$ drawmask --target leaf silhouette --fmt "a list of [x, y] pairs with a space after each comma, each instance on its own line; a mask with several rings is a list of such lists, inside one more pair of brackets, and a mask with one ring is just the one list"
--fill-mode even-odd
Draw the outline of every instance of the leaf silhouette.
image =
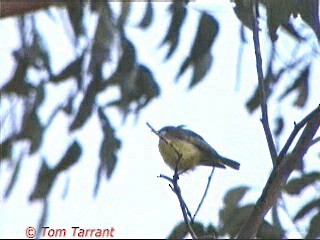
[[293, 195], [297, 195], [301, 193], [303, 189], [316, 182], [320, 180], [320, 172], [310, 172], [312, 173], [305, 174], [298, 178], [294, 178], [287, 183], [284, 187], [284, 189], [288, 194]]
[[272, 225], [268, 222], [264, 220], [263, 221], [261, 224], [257, 233], [257, 238], [266, 239], [280, 239], [281, 237], [280, 232]]
[[241, 22], [243, 26], [244, 26], [250, 29], [250, 30], [254, 29], [252, 27], [252, 13], [250, 1], [246, 0], [234, 0], [235, 5], [233, 9], [236, 15]]
[[194, 74], [193, 78], [193, 82], [191, 82], [190, 86], [193, 86], [201, 80], [205, 74], [208, 66], [210, 66], [212, 61], [212, 56], [208, 54], [213, 43], [219, 31], [219, 25], [216, 19], [210, 15], [204, 12], [201, 16], [198, 28], [194, 42], [191, 49], [190, 55], [183, 62], [177, 75], [176, 82], [179, 78], [185, 71], [191, 65], [198, 68]]
[[[220, 235], [230, 234], [230, 238], [234, 238], [237, 234], [245, 221], [247, 220], [251, 213], [254, 207], [254, 204], [250, 204], [240, 207], [230, 207], [226, 206], [225, 208], [220, 211], [220, 220], [222, 222], [222, 226], [220, 230], [219, 231]], [[229, 209], [231, 211], [226, 211]], [[227, 213], [229, 214], [224, 214]]]
[[169, 236], [166, 238], [171, 239], [182, 239], [186, 237], [188, 233], [188, 230], [186, 225], [185, 222], [179, 222], [181, 223], [177, 224], [171, 232]]
[[[106, 7], [101, 7], [99, 14], [98, 22], [92, 46], [90, 63], [89, 64], [89, 70], [91, 73], [95, 70], [96, 66], [98, 66], [105, 62], [110, 60], [110, 54], [114, 38], [115, 27], [113, 21], [112, 14], [110, 8]], [[103, 6], [108, 6], [107, 4]]]
[[228, 206], [231, 206], [236, 207], [247, 192], [249, 189], [249, 187], [245, 186], [241, 186], [236, 188], [235, 188], [228, 191], [226, 194], [224, 198], [224, 204]]
[[126, 22], [130, 13], [131, 7], [131, 2], [129, 1], [121, 1], [121, 14], [118, 20], [118, 24], [119, 26], [123, 26]]
[[82, 1], [75, 1], [71, 2], [67, 2], [67, 11], [69, 19], [73, 28], [74, 33], [77, 38], [81, 35], [83, 34], [83, 23], [82, 21], [84, 13], [83, 11], [84, 6], [84, 2]]
[[67, 170], [69, 168], [78, 161], [81, 155], [81, 148], [78, 142], [76, 141], [73, 142], [73, 143], [68, 149], [65, 154], [57, 165], [54, 169], [54, 171], [58, 174], [59, 172]]
[[301, 107], [305, 106], [308, 97], [309, 91], [309, 84], [308, 84], [310, 69], [310, 65], [308, 65], [304, 70], [300, 72], [300, 74], [291, 86], [288, 88], [286, 90], [280, 97], [279, 100], [281, 100], [284, 98], [293, 91], [296, 90], [297, 90], [299, 94], [297, 98], [294, 103], [295, 106]]
[[45, 159], [42, 159], [42, 163], [37, 179], [36, 184], [32, 192], [29, 197], [29, 201], [32, 201], [46, 198], [50, 191], [53, 185], [56, 176], [54, 172], [54, 171], [51, 170], [47, 164]]
[[314, 208], [320, 209], [320, 199], [317, 199], [313, 200], [304, 205], [297, 213], [294, 218], [294, 221], [297, 221], [303, 218], [304, 217], [314, 209], [316, 209]]
[[319, 0], [307, 0], [302, 1], [293, 1], [294, 15], [300, 14], [302, 19], [312, 28], [316, 35], [318, 39], [319, 42], [320, 40], [320, 30], [319, 11]]
[[86, 92], [84, 97], [80, 105], [77, 113], [73, 121], [69, 127], [69, 131], [73, 131], [83, 126], [83, 125], [86, 121], [91, 115], [93, 110], [95, 99], [95, 97], [97, 93], [102, 80], [102, 75], [101, 70], [102, 72], [101, 66], [97, 66], [94, 73], [94, 76], [89, 85]]
[[280, 117], [277, 117], [275, 121], [276, 123], [276, 129], [273, 131], [275, 136], [279, 136], [281, 133], [284, 127], [284, 121], [282, 116], [278, 116]]
[[77, 58], [65, 67], [60, 73], [55, 76], [52, 76], [50, 80], [55, 83], [59, 83], [65, 80], [73, 77], [77, 78], [78, 82], [78, 87], [81, 88], [82, 78], [81, 76], [82, 66], [84, 58], [85, 52], [83, 52], [82, 55]]
[[170, 6], [169, 10], [170, 10], [172, 17], [171, 15], [171, 20], [169, 28], [167, 33], [165, 37], [160, 45], [161, 46], [167, 43], [169, 44], [169, 50], [165, 58], [165, 60], [169, 59], [177, 48], [179, 40], [181, 28], [184, 21], [186, 17], [187, 11], [186, 7], [185, 9], [185, 4], [180, 1], [174, 1]]
[[146, 10], [144, 16], [141, 21], [139, 25], [139, 27], [143, 29], [147, 28], [151, 25], [154, 13], [154, 12], [151, 0], [148, 0], [147, 3]]
[[207, 73], [210, 68], [212, 64], [213, 60], [212, 54], [209, 52], [207, 53], [206, 53], [204, 57], [195, 62], [194, 67], [193, 75], [191, 81], [189, 85], [189, 89], [193, 88], [196, 84], [200, 82]]
[[291, 15], [293, 11], [293, 8], [292, 1], [284, 0], [267, 0], [269, 1], [265, 1], [267, 12], [267, 23], [269, 31], [270, 38], [272, 41], [276, 41], [278, 37], [276, 32], [280, 25], [289, 23], [290, 14]]
[[307, 235], [304, 237], [307, 239], [315, 239], [319, 237], [320, 235], [320, 227], [319, 229], [320, 223], [320, 212], [318, 212], [312, 219], [310, 222], [309, 229]]

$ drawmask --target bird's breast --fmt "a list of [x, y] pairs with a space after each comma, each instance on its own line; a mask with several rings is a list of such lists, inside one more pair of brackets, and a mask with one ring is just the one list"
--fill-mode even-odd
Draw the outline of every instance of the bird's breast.
[[172, 146], [173, 145], [178, 151], [182, 156], [179, 163], [179, 170], [180, 172], [188, 170], [193, 168], [199, 164], [203, 157], [201, 152], [197, 147], [190, 143], [186, 141], [183, 141], [179, 139], [172, 139], [168, 140], [172, 145], [171, 145], [160, 139], [159, 144], [159, 150], [163, 158], [167, 165], [168, 165], [174, 170], [176, 167], [178, 160], [178, 155], [177, 153]]

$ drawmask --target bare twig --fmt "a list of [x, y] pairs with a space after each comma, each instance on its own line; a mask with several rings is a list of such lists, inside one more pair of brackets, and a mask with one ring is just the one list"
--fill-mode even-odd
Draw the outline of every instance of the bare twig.
[[[146, 123], [147, 125], [152, 131], [154, 133], [160, 138], [167, 144], [173, 148], [176, 153], [178, 157], [178, 160], [179, 162], [182, 157], [182, 153], [180, 153], [176, 147], [170, 142], [162, 136], [160, 135], [158, 131], [157, 131], [148, 123]], [[177, 169], [178, 165], [178, 163], [176, 166]]]
[[277, 200], [282, 187], [287, 181], [290, 175], [294, 170], [297, 163], [299, 161], [303, 158], [307, 151], [309, 147], [309, 143], [311, 142], [320, 126], [320, 110], [313, 115], [306, 125], [298, 141], [291, 154], [286, 157], [279, 165], [277, 168], [273, 168], [273, 170], [260, 197], [257, 202], [250, 216], [246, 222], [242, 227], [238, 235], [238, 239], [249, 239], [254, 238], [259, 228], [262, 221], [267, 213]]
[[212, 176], [214, 172], [214, 168], [213, 167], [210, 175], [208, 178], [208, 180], [207, 185], [201, 200], [195, 212], [195, 213], [192, 218], [191, 221], [194, 222], [195, 218], [199, 211], [203, 203], [206, 196], [211, 182]]
[[180, 207], [181, 208], [185, 224], [187, 225], [188, 230], [190, 234], [193, 239], [197, 239], [197, 237], [194, 231], [188, 218], [188, 214], [191, 220], [191, 215], [183, 198], [182, 197], [181, 190], [178, 184], [179, 176], [178, 170], [179, 170], [180, 161], [182, 157], [182, 155], [174, 145], [162, 136], [148, 123], [146, 123], [147, 125], [152, 131], [154, 133], [160, 138], [167, 144], [173, 148], [176, 153], [178, 157], [178, 160], [176, 165], [174, 174], [173, 178], [171, 178], [161, 174], [159, 177], [165, 179], [171, 183], [173, 185], [169, 185], [174, 193], [175, 193], [179, 201]]
[[176, 195], [179, 201], [183, 216], [185, 224], [186, 224], [189, 232], [193, 239], [197, 239], [197, 237], [194, 231], [188, 218], [187, 207], [184, 200], [183, 199], [180, 188], [178, 184], [178, 174], [177, 176], [175, 171], [175, 174], [173, 178], [171, 178], [167, 176], [161, 174], [159, 177], [164, 179], [170, 182], [173, 185], [170, 185], [170, 186], [172, 190]]
[[296, 136], [301, 129], [305, 126], [308, 121], [319, 112], [320, 112], [320, 103], [319, 106], [309, 114], [300, 122], [297, 125], [296, 122], [294, 128], [289, 137], [285, 145], [280, 152], [277, 161], [280, 163], [283, 159]]
[[280, 205], [282, 209], [290, 220], [296, 231], [300, 234], [300, 238], [302, 239], [304, 235], [303, 235], [302, 231], [299, 227], [297, 223], [296, 223], [292, 220], [293, 218], [290, 214], [287, 207], [285, 202], [283, 198], [281, 198], [281, 202], [282, 204]]
[[310, 142], [309, 147], [310, 147], [315, 144], [319, 142], [320, 142], [320, 137], [317, 137], [315, 138]]
[[266, 100], [266, 89], [264, 84], [264, 80], [262, 66], [262, 61], [260, 47], [258, 28], [258, 21], [257, 17], [258, 13], [258, 7], [257, 0], [253, 0], [251, 1], [252, 5], [252, 9], [253, 15], [252, 13], [253, 37], [255, 50], [256, 62], [257, 73], [258, 75], [259, 93], [262, 115], [262, 117], [261, 121], [263, 126], [267, 141], [269, 149], [273, 164], [274, 167], [277, 166], [277, 154], [274, 142], [270, 128], [269, 123], [268, 116], [268, 112]]

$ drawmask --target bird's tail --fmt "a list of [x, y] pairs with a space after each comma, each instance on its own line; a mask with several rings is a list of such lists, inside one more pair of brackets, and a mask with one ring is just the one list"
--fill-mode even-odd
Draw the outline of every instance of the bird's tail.
[[239, 170], [240, 166], [240, 163], [236, 162], [236, 161], [223, 157], [221, 157], [221, 162], [227, 166], [236, 170]]

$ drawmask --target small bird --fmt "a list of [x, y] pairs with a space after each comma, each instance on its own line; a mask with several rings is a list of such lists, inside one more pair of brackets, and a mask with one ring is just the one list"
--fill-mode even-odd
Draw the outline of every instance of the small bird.
[[160, 137], [159, 142], [159, 150], [166, 164], [170, 166], [171, 169], [175, 170], [179, 159], [178, 173], [182, 173], [193, 169], [198, 166], [208, 166], [222, 168], [226, 168], [226, 166], [234, 169], [239, 170], [240, 164], [235, 161], [222, 156], [217, 153], [201, 136], [196, 133], [181, 126], [176, 127], [172, 126], [166, 126], [159, 130], [158, 133]]

